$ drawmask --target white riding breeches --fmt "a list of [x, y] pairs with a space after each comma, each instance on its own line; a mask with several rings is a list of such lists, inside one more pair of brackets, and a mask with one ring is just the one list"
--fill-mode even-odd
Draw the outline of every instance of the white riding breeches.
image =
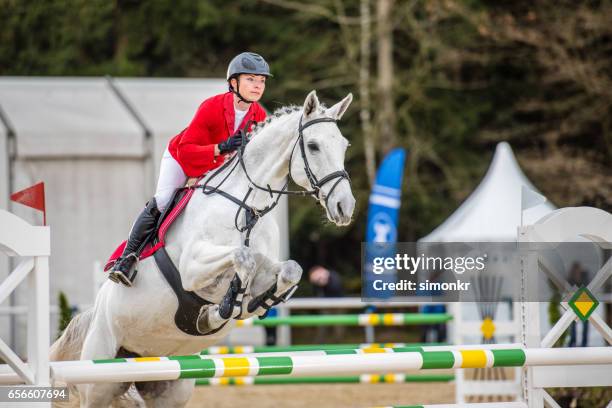
[[166, 148], [163, 155], [160, 166], [160, 171], [155, 194], [154, 196], [156, 200], [157, 206], [160, 212], [163, 212], [166, 208], [173, 194], [176, 189], [185, 185], [187, 178], [178, 162], [172, 157], [167, 148]]

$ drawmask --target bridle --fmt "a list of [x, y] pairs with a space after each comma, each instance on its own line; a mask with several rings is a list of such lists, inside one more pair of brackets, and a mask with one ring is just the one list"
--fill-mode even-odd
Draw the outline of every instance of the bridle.
[[[303, 130], [315, 124], [329, 122], [337, 123], [337, 119], [327, 118], [314, 119], [302, 124], [303, 115], [299, 120], [298, 137], [292, 149], [289, 159], [289, 176], [283, 187], [279, 190], [271, 188], [269, 184], [264, 187], [257, 184], [251, 178], [244, 162], [244, 150], [248, 139], [243, 129], [248, 129], [254, 121], [249, 121], [240, 132], [242, 139], [242, 144], [235, 155], [218, 169], [202, 184], [197, 184], [191, 188], [201, 188], [205, 195], [219, 194], [238, 205], [238, 209], [235, 216], [235, 227], [240, 232], [246, 232], [244, 245], [249, 246], [250, 233], [259, 219], [268, 213], [276, 206], [283, 195], [312, 196], [320, 201], [321, 188], [331, 181], [336, 180], [325, 198], [325, 206], [327, 207], [329, 197], [340, 182], [345, 179], [350, 183], [350, 177], [344, 169], [333, 172], [318, 180], [314, 174], [308, 162], [305, 149]], [[238, 165], [241, 166], [250, 184], [249, 188], [242, 200], [220, 189], [222, 185], [233, 172]], [[293, 179], [291, 172], [291, 165], [295, 151], [298, 144], [304, 164], [304, 170], [310, 185], [310, 190], [288, 190], [289, 178]], [[262, 209], [257, 209], [248, 205], [246, 201], [254, 189], [257, 189], [268, 192], [271, 198], [277, 195], [271, 204]], [[207, 185], [222, 172], [233, 165], [233, 166], [217, 186]], [[245, 223], [242, 227], [238, 225], [238, 220], [241, 210], [245, 210]]]
[[289, 160], [289, 176], [293, 179], [291, 172], [291, 166], [294, 152], [297, 145], [299, 144], [301, 154], [304, 164], [304, 170], [311, 186], [311, 190], [303, 191], [304, 195], [308, 194], [320, 199], [320, 193], [321, 187], [332, 180], [337, 179], [325, 198], [325, 205], [327, 208], [327, 202], [331, 194], [339, 183], [345, 178], [350, 184], [350, 178], [346, 170], [342, 169], [331, 173], [318, 180], [310, 168], [307, 158], [304, 143], [303, 130], [315, 124], [319, 123], [330, 122], [337, 123], [337, 120], [330, 118], [324, 118], [314, 119], [304, 124], [302, 124], [303, 117], [300, 117], [298, 132], [299, 132], [297, 140], [293, 147]]

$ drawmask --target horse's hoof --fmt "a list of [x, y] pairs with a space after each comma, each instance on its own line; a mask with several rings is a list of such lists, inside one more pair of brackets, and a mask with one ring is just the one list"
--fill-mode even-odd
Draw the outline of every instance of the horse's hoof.
[[279, 276], [281, 279], [281, 283], [286, 286], [292, 286], [298, 284], [301, 278], [302, 274], [302, 269], [300, 265], [296, 262], [292, 260], [287, 260], [284, 264]]
[[197, 328], [200, 333], [205, 333], [218, 328], [221, 324], [225, 323], [227, 319], [223, 319], [220, 315], [219, 310], [219, 305], [213, 305], [209, 306], [206, 306], [206, 308], [202, 308], [198, 317]]
[[238, 318], [242, 315], [242, 307], [234, 307], [233, 310], [231, 318], [233, 319], [237, 319]]
[[196, 328], [200, 333], [204, 333], [210, 330], [210, 311], [213, 306], [203, 306], [200, 310], [199, 314], [196, 321]]

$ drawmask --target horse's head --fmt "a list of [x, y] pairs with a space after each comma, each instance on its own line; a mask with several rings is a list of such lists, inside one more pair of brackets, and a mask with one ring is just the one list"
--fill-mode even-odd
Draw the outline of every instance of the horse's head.
[[342, 116], [352, 101], [352, 94], [348, 94], [345, 98], [330, 108], [326, 109], [320, 104], [314, 90], [307, 95], [304, 105], [298, 133], [298, 139], [292, 152], [290, 164], [290, 173], [294, 181], [306, 190], [314, 190], [316, 198], [326, 211], [327, 217], [330, 221], [340, 226], [348, 225], [351, 221], [355, 205], [355, 199], [352, 193], [348, 175], [344, 169], [345, 152], [350, 143], [342, 135], [336, 123]]

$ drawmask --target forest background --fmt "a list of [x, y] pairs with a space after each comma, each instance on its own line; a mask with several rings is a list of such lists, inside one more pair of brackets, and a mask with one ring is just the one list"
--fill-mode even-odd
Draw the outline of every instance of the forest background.
[[347, 166], [358, 203], [353, 225], [339, 230], [325, 221], [320, 209], [299, 198], [290, 200], [291, 256], [307, 269], [317, 262], [340, 271], [351, 289], [359, 291], [360, 243], [364, 240], [367, 203], [374, 171], [386, 153], [395, 146], [408, 149], [398, 236], [399, 241], [414, 241], [428, 233], [452, 213], [473, 190], [485, 173], [497, 142], [509, 141], [526, 175], [557, 206], [592, 205], [612, 212], [612, 1], [539, 0], [535, 1], [451, 0], [322, 0], [307, 2], [287, 0], [176, 0], [172, 1], [104, 0], [0, 0], [0, 75], [75, 76], [224, 77], [229, 59], [245, 49], [263, 54], [270, 63], [274, 78], [269, 81], [263, 103], [270, 112], [286, 104], [301, 104], [308, 91], [316, 89], [320, 98], [330, 104], [352, 91], [356, 99], [339, 126], [352, 145], [347, 154]]

